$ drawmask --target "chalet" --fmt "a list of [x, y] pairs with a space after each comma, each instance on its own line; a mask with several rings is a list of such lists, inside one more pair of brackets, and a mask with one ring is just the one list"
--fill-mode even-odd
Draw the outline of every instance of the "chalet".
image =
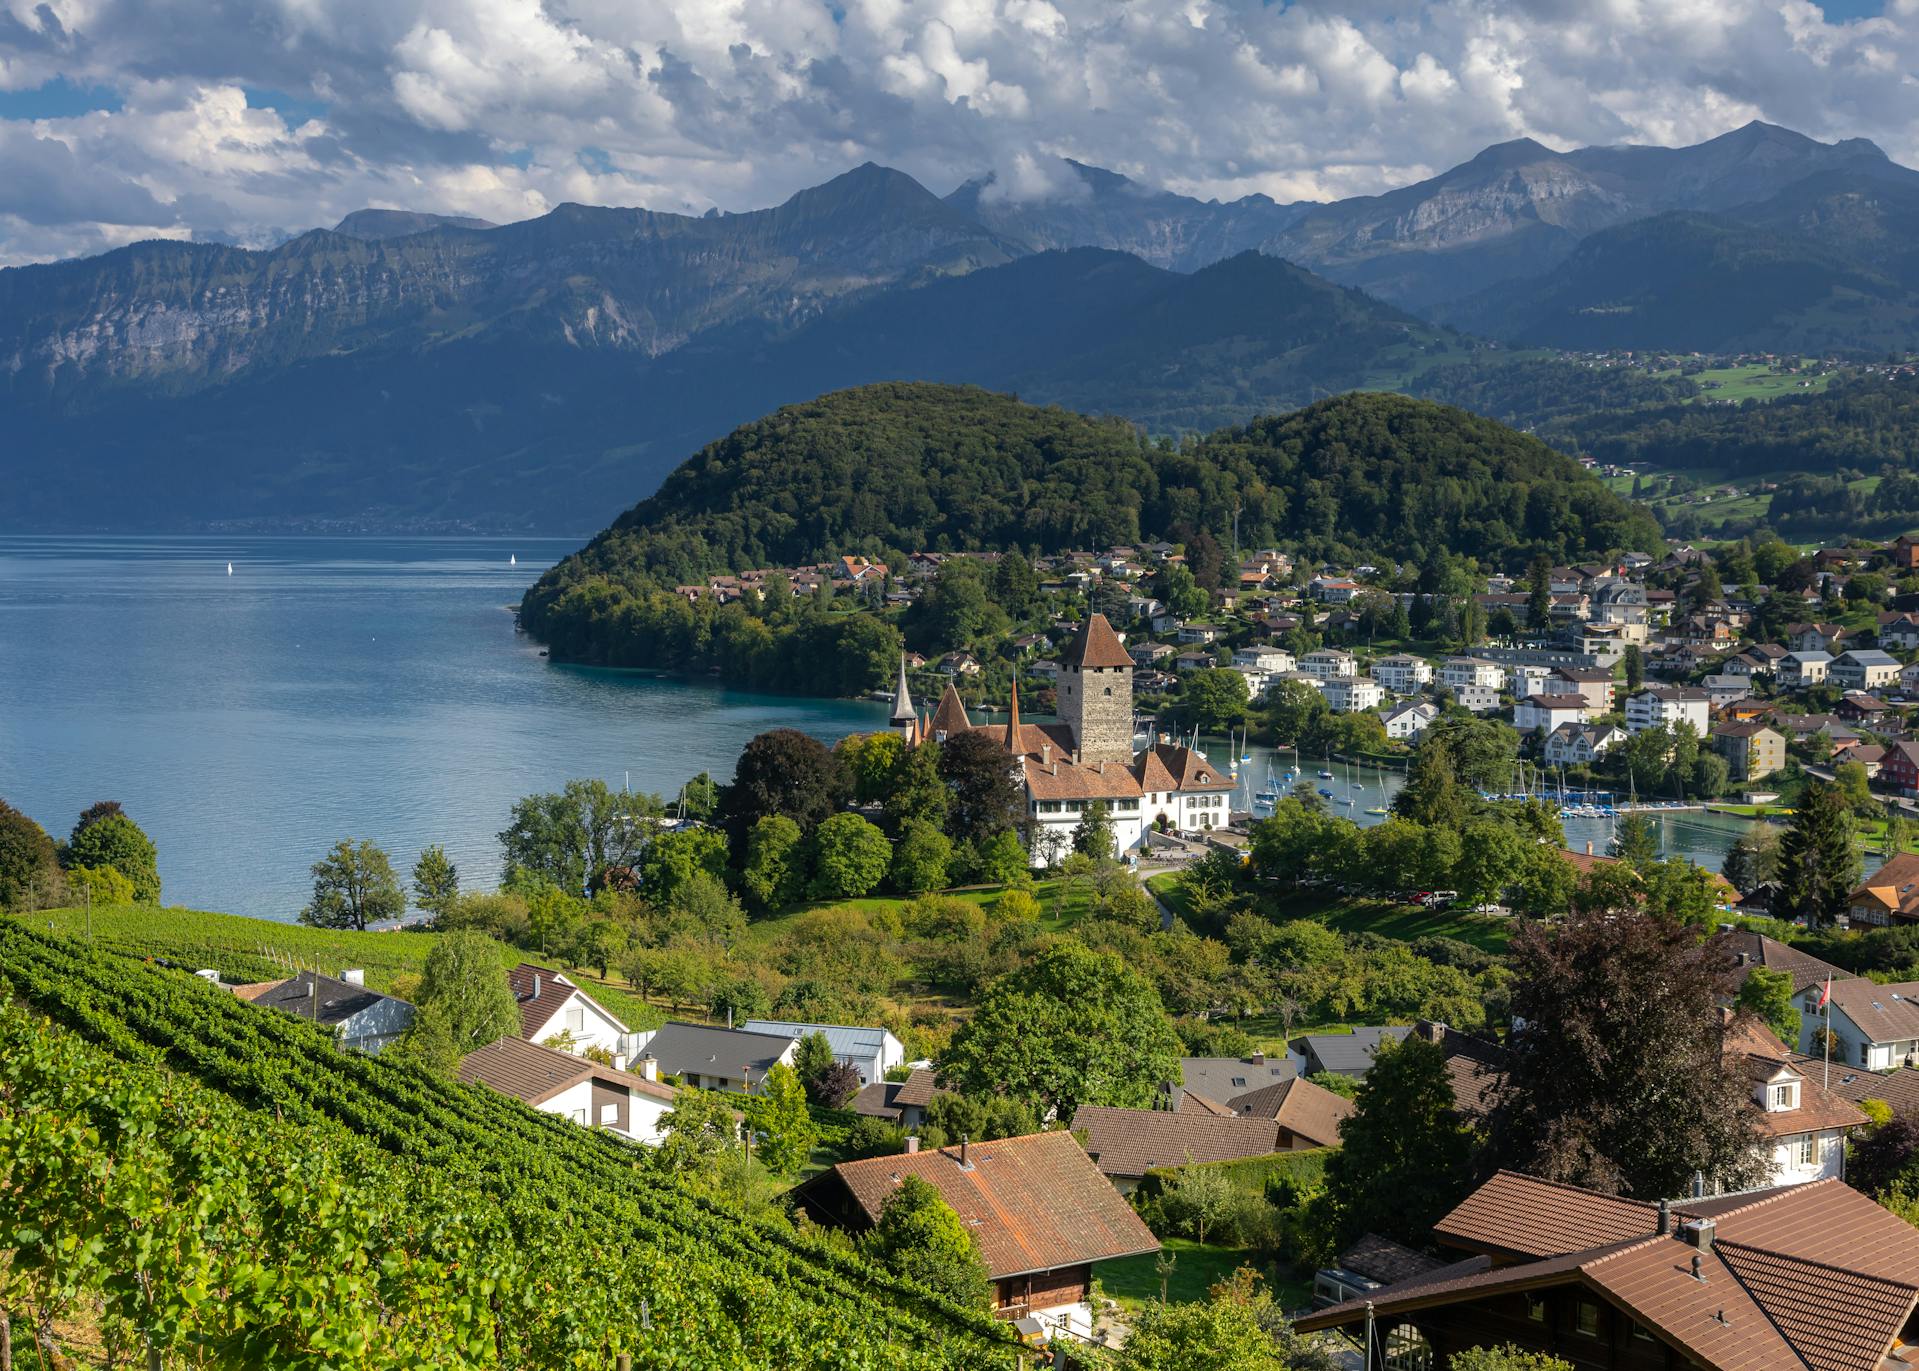
[[1786, 645], [1795, 652], [1810, 651], [1830, 653], [1840, 650], [1839, 645], [1846, 633], [1843, 627], [1834, 623], [1815, 623], [1796, 623], [1788, 627], [1783, 635]]
[[739, 1026], [744, 1032], [799, 1038], [817, 1033], [824, 1036], [837, 1062], [854, 1067], [863, 1086], [883, 1080], [888, 1071], [905, 1063], [906, 1053], [902, 1042], [888, 1030], [878, 1027], [865, 1027], [764, 1019], [747, 1019]]
[[1514, 704], [1513, 724], [1522, 734], [1537, 731], [1549, 735], [1563, 724], [1573, 724], [1585, 722], [1591, 711], [1584, 696], [1578, 694], [1531, 695]]
[[932, 1185], [977, 1241], [993, 1291], [994, 1312], [1008, 1320], [1035, 1319], [1040, 1326], [1084, 1338], [1091, 1335], [1091, 1276], [1094, 1263], [1159, 1251], [1159, 1242], [1069, 1132], [1058, 1131], [922, 1151], [911, 1138], [905, 1153], [840, 1163], [792, 1192], [801, 1209], [818, 1222], [860, 1233], [872, 1228], [906, 1176]]
[[1546, 737], [1543, 758], [1548, 765], [1559, 766], [1588, 765], [1627, 738], [1626, 733], [1615, 725], [1584, 723], [1562, 723]]
[[1176, 636], [1179, 643], [1189, 645], [1208, 645], [1217, 641], [1226, 632], [1221, 626], [1209, 623], [1192, 622], [1183, 624], [1178, 628]]
[[1589, 1366], [1635, 1371], [1682, 1366], [1724, 1371], [1790, 1371], [1903, 1366], [1896, 1351], [1919, 1336], [1919, 1231], [1835, 1178], [1722, 1197], [1646, 1203], [1501, 1170], [1436, 1224], [1435, 1236], [1464, 1259], [1312, 1313], [1296, 1322], [1298, 1332], [1373, 1330], [1359, 1364], [1369, 1371], [1392, 1367], [1436, 1367], [1471, 1347], [1507, 1345]]
[[656, 1144], [664, 1134], [662, 1119], [673, 1109], [677, 1092], [657, 1080], [656, 1064], [647, 1058], [638, 1075], [516, 1038], [505, 1037], [462, 1058], [458, 1068], [459, 1079], [470, 1084], [482, 1084], [544, 1112], [554, 1114], [586, 1127], [606, 1130], [635, 1141]]
[[1898, 680], [1902, 663], [1881, 649], [1853, 649], [1845, 652], [1832, 662], [1828, 669], [1828, 679], [1848, 691], [1871, 691], [1889, 686]]
[[363, 970], [350, 969], [336, 978], [308, 971], [284, 980], [248, 984], [234, 987], [236, 997], [299, 1017], [331, 1032], [339, 1046], [374, 1056], [402, 1036], [412, 1025], [416, 1012], [412, 1003], [366, 989]]
[[1901, 535], [1886, 548], [1886, 555], [1891, 565], [1901, 570], [1919, 570], [1919, 539], [1911, 535]]
[[[1848, 918], [1851, 925], [1879, 927], [1919, 922], [1919, 854], [1901, 853], [1890, 859], [1852, 891], [1848, 898]], [[1888, 763], [1896, 756], [1905, 755], [1914, 744], [1901, 744], [1888, 755]]]
[[632, 1056], [635, 1042], [624, 1024], [601, 1006], [569, 978], [558, 972], [523, 962], [508, 972], [508, 982], [519, 1009], [521, 1038], [575, 1054], [595, 1049], [618, 1056]]
[[1873, 695], [1858, 691], [1849, 691], [1835, 708], [1834, 714], [1850, 723], [1863, 723], [1870, 726], [1889, 714], [1890, 706], [1884, 701]]
[[974, 676], [981, 674], [982, 668], [980, 663], [970, 652], [954, 651], [945, 654], [937, 660], [937, 669], [941, 674], [949, 677]]
[[1128, 654], [1139, 669], [1149, 669], [1175, 654], [1175, 648], [1168, 644], [1143, 641], [1126, 647]]
[[1785, 738], [1777, 731], [1761, 721], [1727, 722], [1714, 726], [1710, 734], [1710, 745], [1727, 763], [1730, 780], [1749, 783], [1761, 780], [1782, 768], [1786, 759]]
[[705, 1089], [750, 1093], [762, 1084], [769, 1070], [776, 1064], [791, 1065], [799, 1042], [796, 1036], [747, 1032], [670, 1020], [655, 1031], [639, 1035], [639, 1050], [656, 1062], [658, 1075], [676, 1077], [681, 1084]]

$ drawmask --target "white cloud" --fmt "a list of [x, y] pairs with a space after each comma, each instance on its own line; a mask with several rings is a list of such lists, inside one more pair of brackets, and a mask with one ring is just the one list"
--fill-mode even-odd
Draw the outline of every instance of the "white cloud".
[[[1467, 158], [1489, 143], [1527, 135], [1557, 148], [1592, 143], [1697, 141], [1759, 116], [1823, 138], [1869, 136], [1902, 161], [1919, 161], [1919, 0], [1890, 0], [1882, 17], [1832, 24], [1810, 0], [1140, 0], [366, 0], [0, 0], [0, 89], [29, 90], [58, 75], [72, 88], [111, 90], [119, 108], [0, 126], [0, 264], [89, 252], [139, 231], [262, 240], [375, 203], [513, 219], [570, 199], [689, 211], [763, 206], [867, 159], [901, 167], [942, 192], [969, 175], [997, 169], [1001, 193], [1031, 197], [1065, 190], [1047, 166], [1066, 155], [1185, 193], [1230, 197], [1258, 190], [1286, 200], [1379, 191]], [[72, 160], [73, 176], [50, 171], [52, 142]]]

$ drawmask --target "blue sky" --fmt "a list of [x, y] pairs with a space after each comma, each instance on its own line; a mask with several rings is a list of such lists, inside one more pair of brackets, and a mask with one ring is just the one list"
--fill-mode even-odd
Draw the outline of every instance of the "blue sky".
[[1595, 143], [1690, 144], [1761, 118], [1824, 140], [1870, 137], [1897, 159], [1919, 165], [1919, 0], [1340, 0], [658, 0], [167, 0], [7, 0], [0, 4], [0, 267], [97, 251], [156, 234], [263, 245], [370, 204], [519, 220], [566, 200], [694, 212], [766, 206], [868, 159], [904, 169], [937, 191], [989, 170], [1009, 196], [1073, 193], [1058, 160], [1067, 156], [1183, 193], [1225, 199], [1256, 192], [1287, 201], [1372, 193], [1431, 175], [1493, 143], [1528, 136], [1560, 149]]

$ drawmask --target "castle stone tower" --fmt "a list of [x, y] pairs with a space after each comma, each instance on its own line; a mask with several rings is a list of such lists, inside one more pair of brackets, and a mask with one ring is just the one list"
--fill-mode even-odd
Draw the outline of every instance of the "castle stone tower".
[[1133, 661], [1103, 614], [1090, 615], [1062, 660], [1056, 688], [1058, 715], [1072, 729], [1082, 765], [1110, 762], [1126, 765], [1133, 761]]

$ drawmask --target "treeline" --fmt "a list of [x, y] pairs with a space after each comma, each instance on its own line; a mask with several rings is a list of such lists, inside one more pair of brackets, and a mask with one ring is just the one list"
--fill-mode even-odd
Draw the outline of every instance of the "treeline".
[[1542, 429], [1556, 421], [1575, 420], [1598, 413], [1616, 414], [1651, 407], [1677, 404], [1701, 393], [1696, 382], [1683, 375], [1655, 376], [1631, 366], [1594, 366], [1561, 358], [1517, 358], [1499, 363], [1497, 354], [1481, 353], [1469, 362], [1432, 367], [1415, 377], [1406, 389], [1413, 395], [1468, 410], [1526, 430]]
[[1236, 526], [1240, 547], [1282, 546], [1314, 559], [1424, 558], [1444, 553], [1515, 568], [1539, 553], [1562, 561], [1659, 542], [1656, 523], [1542, 443], [1489, 420], [1402, 396], [1359, 392], [1180, 444], [1148, 442], [1128, 427], [969, 388], [897, 382], [838, 392], [749, 424], [691, 458], [651, 497], [541, 579], [522, 600], [521, 623], [563, 658], [623, 665], [711, 666], [735, 680], [737, 648], [721, 629], [747, 633], [743, 617], [668, 605], [675, 586], [756, 567], [813, 563], [848, 552], [901, 559], [914, 550], [1093, 549], [1155, 537], [1227, 544]]

